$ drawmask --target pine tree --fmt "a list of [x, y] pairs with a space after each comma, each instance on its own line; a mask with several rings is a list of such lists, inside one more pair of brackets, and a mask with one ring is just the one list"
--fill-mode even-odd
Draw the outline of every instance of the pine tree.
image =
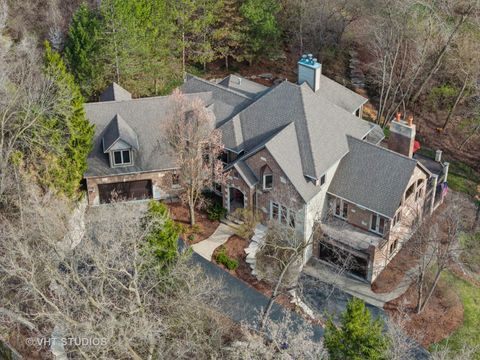
[[86, 4], [82, 4], [74, 14], [67, 36], [64, 52], [65, 60], [70, 72], [75, 76], [76, 81], [80, 87], [83, 95], [88, 98], [99, 88], [99, 83], [103, 74], [100, 61], [98, 61], [99, 53], [99, 40], [100, 24], [97, 13], [90, 9]]
[[87, 168], [87, 158], [92, 148], [94, 131], [93, 127], [86, 118], [84, 107], [84, 100], [79, 88], [76, 84], [73, 76], [68, 71], [59, 53], [53, 50], [48, 42], [45, 42], [44, 71], [45, 75], [52, 83], [52, 90], [58, 100], [52, 112], [45, 119], [45, 126], [52, 130], [51, 142], [54, 149], [48, 156], [50, 163], [43, 171], [42, 182], [55, 190], [72, 198], [77, 196], [80, 183]]
[[110, 0], [103, 0], [100, 7], [101, 19], [101, 47], [100, 51], [102, 61], [105, 65], [105, 77], [108, 82], [115, 81], [137, 96], [146, 96], [163, 92], [165, 87], [169, 86], [180, 78], [178, 60], [172, 53], [175, 47], [173, 39], [174, 31], [172, 9], [168, 8], [167, 0], [140, 0], [136, 1]]
[[159, 201], [151, 200], [148, 205], [147, 213], [144, 219], [144, 226], [148, 226], [148, 234], [145, 238], [150, 250], [154, 253], [158, 260], [167, 265], [176, 259], [178, 255], [178, 240], [180, 233], [180, 226], [171, 219], [167, 206]]
[[373, 321], [370, 313], [362, 300], [356, 298], [352, 298], [347, 305], [346, 311], [342, 313], [340, 326], [338, 327], [333, 323], [332, 319], [328, 319], [324, 339], [324, 344], [328, 351], [330, 359], [335, 360], [351, 359], [352, 360], [376, 360], [385, 359], [385, 354], [388, 343], [385, 337], [382, 335], [383, 323], [380, 319]]
[[250, 63], [264, 56], [269, 56], [275, 54], [278, 50], [278, 46], [280, 39], [280, 32], [276, 17], [281, 8], [278, 0], [246, 0], [239, 9], [246, 20], [247, 24], [247, 30], [245, 39], [246, 49], [246, 58]]
[[243, 59], [242, 49], [244, 37], [243, 36], [245, 29], [245, 20], [240, 13], [238, 0], [224, 0], [220, 18], [212, 35], [213, 41], [213, 47], [217, 54], [216, 57], [219, 58], [224, 59], [227, 71], [229, 67], [229, 59], [231, 58], [237, 61], [242, 61]]

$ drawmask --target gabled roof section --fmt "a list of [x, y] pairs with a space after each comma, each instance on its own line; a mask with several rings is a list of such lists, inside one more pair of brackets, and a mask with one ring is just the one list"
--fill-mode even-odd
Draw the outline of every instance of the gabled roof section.
[[415, 160], [376, 145], [348, 136], [349, 153], [341, 161], [329, 187], [328, 192], [371, 210], [389, 218], [393, 218], [417, 164]]
[[319, 192], [321, 188], [316, 186], [313, 182], [308, 180], [303, 176], [301, 154], [297, 139], [296, 124], [292, 122], [283, 129], [275, 136], [266, 142], [265, 147], [270, 153], [304, 201], [307, 202]]
[[321, 74], [320, 81], [320, 88], [316, 93], [317, 95], [326, 99], [336, 105], [352, 114], [359, 108], [369, 100], [344, 86], [325, 76]]
[[236, 152], [244, 151], [247, 153], [274, 136], [288, 124], [295, 123], [296, 142], [299, 149], [302, 168], [301, 174], [318, 179], [337, 161], [341, 159], [348, 151], [346, 134], [362, 138], [371, 130], [374, 125], [362, 120], [323, 98], [316, 95], [306, 83], [300, 86], [285, 81], [271, 90], [241, 112], [233, 119], [220, 126], [223, 136], [225, 147]]
[[[113, 101], [88, 103], [84, 105], [87, 118], [95, 127], [94, 144], [87, 160], [88, 168], [84, 176], [89, 177], [117, 175], [128, 173], [135, 173], [176, 168], [177, 164], [176, 159], [165, 142], [162, 138], [162, 128], [170, 108], [169, 96], [133, 99], [128, 101]], [[108, 128], [117, 114], [137, 136], [140, 149], [134, 155], [134, 165], [127, 167], [110, 167], [108, 155], [104, 153], [103, 139]], [[212, 104], [212, 95], [209, 91], [205, 93], [197, 93], [185, 96], [192, 99], [198, 98], [202, 100], [204, 104]], [[121, 125], [119, 132], [124, 132]], [[115, 138], [115, 131], [111, 137]]]
[[219, 84], [228, 88], [236, 91], [247, 96], [252, 99], [257, 98], [267, 92], [270, 88], [256, 82], [252, 81], [240, 76], [241, 75], [230, 75], [225, 78], [218, 83]]
[[114, 82], [108, 86], [100, 96], [99, 98], [100, 102], [111, 101], [124, 101], [131, 100], [132, 98], [131, 93], [129, 92], [119, 85]]
[[189, 75], [186, 82], [179, 89], [186, 94], [192, 94], [202, 92], [210, 92], [212, 95], [212, 101], [215, 105], [214, 108], [214, 112], [216, 119], [216, 125], [217, 127], [223, 124], [227, 120], [238, 113], [254, 101], [246, 95], [237, 91], [215, 83]]
[[135, 132], [125, 121], [117, 112], [113, 118], [106, 128], [103, 137], [103, 151], [108, 152], [112, 146], [118, 141], [121, 140], [136, 150], [139, 150], [138, 138]]
[[254, 185], [258, 183], [258, 179], [249, 166], [242, 159], [234, 164], [234, 168], [238, 171], [249, 187], [253, 187]]

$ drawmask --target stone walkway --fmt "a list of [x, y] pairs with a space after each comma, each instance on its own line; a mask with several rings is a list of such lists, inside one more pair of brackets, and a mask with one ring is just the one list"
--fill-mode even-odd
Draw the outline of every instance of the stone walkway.
[[192, 244], [192, 249], [201, 256], [210, 262], [212, 260], [212, 256], [215, 249], [223, 244], [235, 233], [233, 228], [225, 224], [221, 223], [212, 235], [208, 238], [193, 245]]
[[345, 274], [340, 275], [336, 273], [332, 267], [315, 259], [311, 259], [303, 269], [303, 273], [329, 284], [333, 285], [339, 289], [347, 293], [363, 300], [367, 303], [382, 309], [386, 302], [388, 302], [402, 295], [408, 288], [412, 282], [412, 273], [416, 269], [410, 269], [406, 274], [404, 278], [393, 291], [386, 293], [376, 293], [371, 290], [371, 286], [370, 284]]

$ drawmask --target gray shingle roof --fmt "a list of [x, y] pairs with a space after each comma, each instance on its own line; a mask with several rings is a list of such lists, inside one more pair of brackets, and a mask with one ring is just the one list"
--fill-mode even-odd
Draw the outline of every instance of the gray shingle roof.
[[297, 139], [297, 133], [295, 127], [295, 123], [292, 122], [284, 128], [276, 135], [266, 142], [265, 146], [266, 148], [274, 158], [280, 167], [302, 198], [307, 202], [320, 191], [320, 187], [318, 187], [311, 181], [307, 180], [303, 174], [300, 150]]
[[103, 151], [105, 152], [109, 150], [111, 146], [117, 142], [118, 140], [122, 140], [136, 150], [139, 150], [138, 138], [135, 132], [125, 121], [119, 114], [115, 114], [114, 118], [110, 122], [105, 129], [103, 136]]
[[216, 127], [222, 124], [227, 120], [252, 103], [252, 99], [241, 93], [221, 85], [204, 80], [193, 76], [189, 76], [188, 79], [180, 88], [183, 93], [190, 94], [202, 92], [211, 92], [212, 96], [212, 101], [215, 105], [214, 108], [214, 112], [216, 119]]
[[415, 160], [376, 145], [348, 136], [349, 153], [341, 161], [329, 187], [328, 192], [369, 209], [387, 217], [393, 218], [415, 168], [418, 164]]
[[247, 185], [251, 187], [258, 183], [258, 179], [250, 167], [244, 161], [240, 160], [240, 161], [236, 162], [234, 166], [237, 171], [241, 174], [243, 179], [247, 182]]
[[[95, 125], [94, 147], [87, 160], [88, 168], [84, 176], [86, 177], [115, 175], [156, 170], [169, 169], [176, 166], [175, 161], [166, 145], [162, 140], [162, 123], [166, 118], [169, 107], [168, 96], [121, 101], [111, 101], [85, 104], [86, 115], [90, 122]], [[108, 126], [117, 114], [121, 117], [131, 130], [137, 135], [139, 148], [133, 155], [133, 166], [110, 168], [108, 156], [103, 150], [102, 141]], [[211, 102], [211, 93], [197, 93], [188, 96], [201, 99], [207, 104]]]
[[359, 107], [368, 101], [368, 99], [362, 96], [329, 78], [321, 74], [320, 83], [320, 87], [316, 94], [324, 98], [342, 108], [346, 110], [350, 113], [354, 113]]
[[131, 100], [132, 98], [131, 93], [126, 90], [116, 83], [114, 82], [108, 86], [100, 96], [99, 99], [101, 102], [110, 101], [122, 101]]
[[236, 75], [230, 75], [223, 79], [217, 84], [219, 84], [228, 88], [232, 89], [253, 99], [257, 98], [267, 92], [270, 88], [258, 83], [244, 78], [240, 76], [235, 74]]
[[[243, 151], [247, 153], [273, 136], [291, 122], [295, 122], [296, 139], [299, 149], [303, 175], [318, 178], [337, 161], [346, 154], [348, 150], [346, 134], [362, 138], [369, 132], [374, 125], [359, 119], [351, 114], [313, 92], [307, 84], [297, 85], [285, 81], [264, 95], [252, 104], [243, 110], [233, 119], [220, 126], [226, 147], [237, 152]], [[237, 132], [240, 127], [241, 135]]]

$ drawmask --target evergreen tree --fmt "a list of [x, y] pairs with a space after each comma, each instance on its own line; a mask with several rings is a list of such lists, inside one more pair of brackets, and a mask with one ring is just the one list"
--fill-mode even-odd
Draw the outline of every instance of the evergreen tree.
[[46, 156], [50, 161], [43, 171], [42, 180], [44, 184], [72, 198], [76, 196], [80, 183], [87, 168], [87, 158], [92, 148], [94, 131], [93, 127], [86, 118], [84, 108], [84, 100], [79, 88], [76, 84], [73, 77], [68, 71], [60, 55], [52, 49], [49, 43], [45, 41], [44, 74], [52, 82], [52, 91], [58, 100], [52, 112], [45, 117], [45, 127], [53, 130], [50, 139], [53, 151]]
[[213, 47], [213, 30], [220, 20], [220, 16], [223, 6], [223, 0], [202, 0], [198, 2], [198, 18], [195, 22], [195, 27], [193, 28], [192, 41], [193, 44], [190, 59], [203, 65], [204, 70], [206, 70], [206, 64], [215, 60], [216, 54]]
[[147, 213], [144, 219], [144, 226], [149, 226], [148, 233], [146, 237], [147, 243], [159, 261], [167, 265], [176, 259], [178, 255], [178, 246], [177, 246], [180, 233], [180, 226], [171, 219], [167, 206], [159, 201], [151, 200], [148, 204], [148, 208]]
[[241, 13], [246, 20], [247, 24], [247, 29], [245, 41], [246, 47], [246, 58], [251, 63], [255, 60], [263, 56], [268, 56], [273, 54], [278, 50], [278, 46], [280, 39], [280, 32], [276, 17], [281, 8], [278, 0], [246, 0], [240, 8]]
[[100, 51], [102, 61], [105, 65], [105, 77], [107, 82], [115, 81], [137, 96], [146, 96], [160, 93], [166, 87], [178, 80], [180, 72], [177, 65], [179, 61], [171, 54], [174, 48], [173, 33], [172, 9], [168, 8], [167, 0], [140, 0], [136, 1], [110, 0], [103, 0], [100, 7], [101, 19], [101, 47]]
[[336, 326], [330, 318], [328, 321], [325, 331], [324, 344], [328, 351], [330, 359], [335, 360], [351, 359], [352, 360], [376, 360], [385, 359], [385, 355], [388, 343], [385, 337], [382, 335], [383, 323], [380, 319], [373, 321], [370, 313], [361, 299], [353, 298], [348, 303], [346, 311], [342, 314], [340, 327]]
[[103, 75], [100, 61], [98, 61], [99, 51], [99, 39], [100, 25], [98, 15], [85, 4], [82, 4], [74, 14], [67, 36], [64, 52], [65, 60], [70, 71], [75, 77], [77, 83], [80, 87], [83, 95], [88, 98], [98, 87], [99, 78]]
[[223, 6], [219, 20], [213, 32], [212, 36], [214, 45], [213, 46], [216, 53], [216, 58], [224, 59], [227, 71], [229, 67], [229, 59], [231, 58], [237, 61], [242, 61], [243, 59], [242, 48], [244, 39], [243, 35], [245, 30], [245, 20], [240, 13], [238, 0], [223, 0]]

